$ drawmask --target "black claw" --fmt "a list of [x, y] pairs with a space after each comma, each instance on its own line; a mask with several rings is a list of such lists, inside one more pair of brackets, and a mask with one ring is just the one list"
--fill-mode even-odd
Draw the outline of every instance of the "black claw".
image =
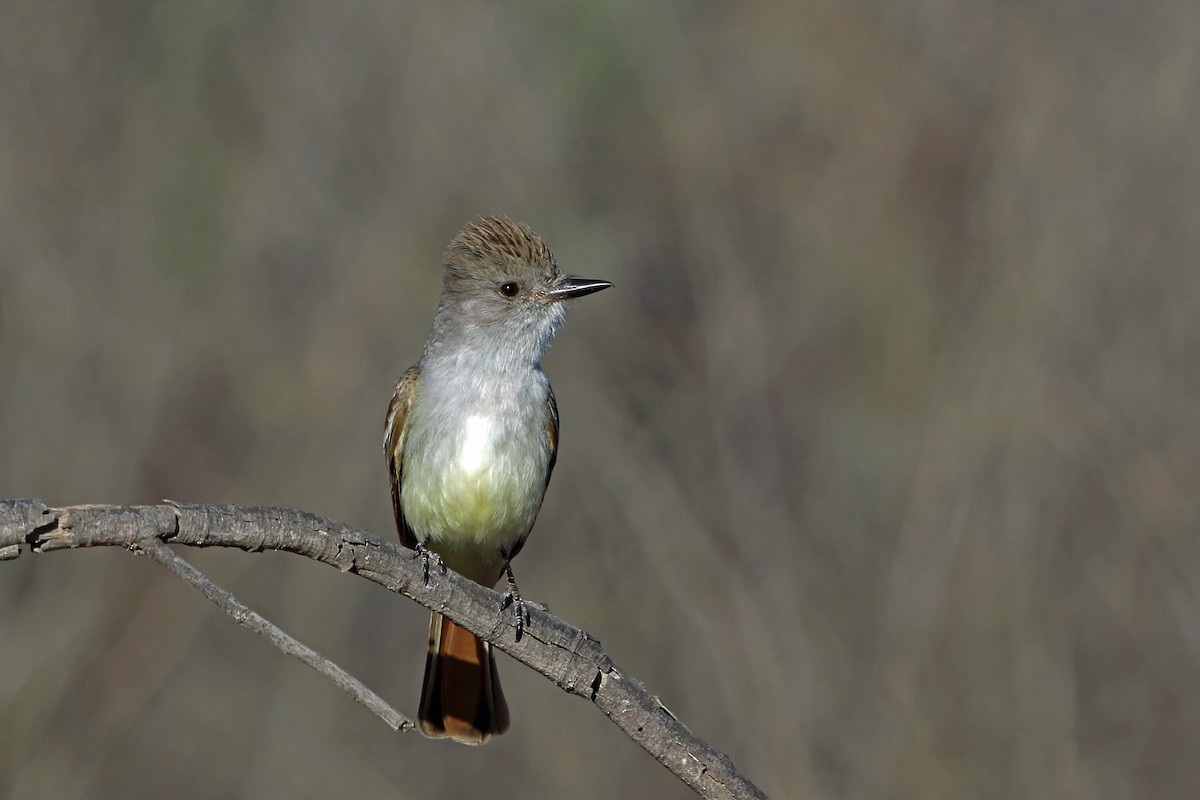
[[506, 555], [504, 567], [504, 572], [507, 582], [507, 589], [502, 597], [501, 610], [505, 610], [511, 606], [515, 607], [516, 614], [515, 629], [515, 640], [519, 642], [523, 635], [525, 627], [530, 621], [529, 610], [518, 589], [508, 560]]
[[416, 557], [421, 557], [423, 578], [425, 586], [429, 584], [430, 570], [430, 561], [433, 560], [442, 574], [446, 574], [446, 567], [444, 562], [438, 554], [425, 547], [421, 542], [417, 542], [415, 549]]

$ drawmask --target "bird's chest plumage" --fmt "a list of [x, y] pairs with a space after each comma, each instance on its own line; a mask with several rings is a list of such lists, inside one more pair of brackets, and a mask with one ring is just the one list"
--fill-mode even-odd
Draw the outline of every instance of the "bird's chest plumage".
[[401, 497], [405, 518], [419, 540], [441, 555], [451, 567], [484, 582], [495, 579], [502, 561], [501, 549], [508, 550], [528, 533], [540, 508], [549, 461], [549, 445], [546, 426], [546, 399], [548, 387], [540, 373], [524, 381], [503, 383], [504, 391], [431, 385], [428, 392], [416, 397], [410, 414], [404, 452]]

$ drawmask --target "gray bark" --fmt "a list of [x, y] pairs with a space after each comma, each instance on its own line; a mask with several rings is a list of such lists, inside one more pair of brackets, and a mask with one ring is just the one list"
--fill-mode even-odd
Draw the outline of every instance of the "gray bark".
[[118, 546], [148, 555], [200, 590], [239, 622], [266, 636], [273, 644], [325, 674], [397, 730], [409, 730], [413, 724], [331, 662], [295, 640], [233, 598], [173, 552], [166, 544], [229, 547], [254, 552], [277, 550], [299, 554], [371, 580], [453, 620], [551, 680], [566, 692], [587, 698], [631, 738], [704, 798], [766, 798], [765, 794], [736, 769], [730, 758], [695, 735], [637, 680], [621, 671], [593, 637], [529, 601], [529, 621], [518, 640], [515, 612], [501, 608], [501, 595], [447, 570], [430, 569], [427, 583], [419, 556], [350, 526], [293, 509], [174, 503], [150, 506], [93, 505], [50, 508], [35, 499], [0, 500], [0, 560], [18, 557], [25, 546], [35, 553], [94, 546]]

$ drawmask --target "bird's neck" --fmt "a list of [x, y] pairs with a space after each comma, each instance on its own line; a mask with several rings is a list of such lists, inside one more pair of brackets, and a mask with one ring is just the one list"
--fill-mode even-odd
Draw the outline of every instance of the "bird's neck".
[[420, 363], [421, 397], [418, 416], [425, 416], [424, 412], [435, 408], [442, 419], [479, 417], [490, 418], [520, 419], [532, 415], [544, 415], [546, 397], [550, 390], [548, 381], [535, 357], [518, 347], [502, 342], [464, 344], [450, 339], [439, 339], [428, 343]]
[[427, 341], [421, 361], [423, 375], [428, 371], [439, 372], [447, 371], [482, 374], [515, 373], [539, 370], [542, 351], [529, 342], [509, 341], [499, 336], [490, 337], [480, 332], [476, 335], [432, 338]]
[[481, 324], [458, 317], [442, 318], [440, 313], [426, 341], [422, 359], [422, 370], [465, 372], [486, 374], [536, 372], [553, 336], [553, 330], [539, 330], [537, 325], [503, 324]]

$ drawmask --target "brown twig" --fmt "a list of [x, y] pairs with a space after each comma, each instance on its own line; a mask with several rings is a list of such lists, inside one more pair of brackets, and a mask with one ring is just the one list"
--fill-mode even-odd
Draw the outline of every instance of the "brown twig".
[[588, 698], [632, 739], [704, 798], [766, 798], [765, 794], [736, 769], [729, 757], [692, 733], [635, 679], [622, 673], [593, 637], [529, 602], [530, 619], [520, 640], [515, 638], [514, 615], [502, 612], [500, 594], [450, 572], [430, 572], [428, 584], [412, 551], [384, 542], [360, 530], [301, 511], [289, 509], [172, 503], [153, 506], [79, 506], [50, 509], [37, 500], [0, 500], [0, 558], [15, 558], [24, 544], [36, 552], [95, 546], [120, 546], [154, 555], [168, 548], [146, 541], [150, 539], [182, 545], [234, 547], [249, 551], [281, 550], [302, 555], [359, 575], [441, 613], [548, 678], [565, 691]]

